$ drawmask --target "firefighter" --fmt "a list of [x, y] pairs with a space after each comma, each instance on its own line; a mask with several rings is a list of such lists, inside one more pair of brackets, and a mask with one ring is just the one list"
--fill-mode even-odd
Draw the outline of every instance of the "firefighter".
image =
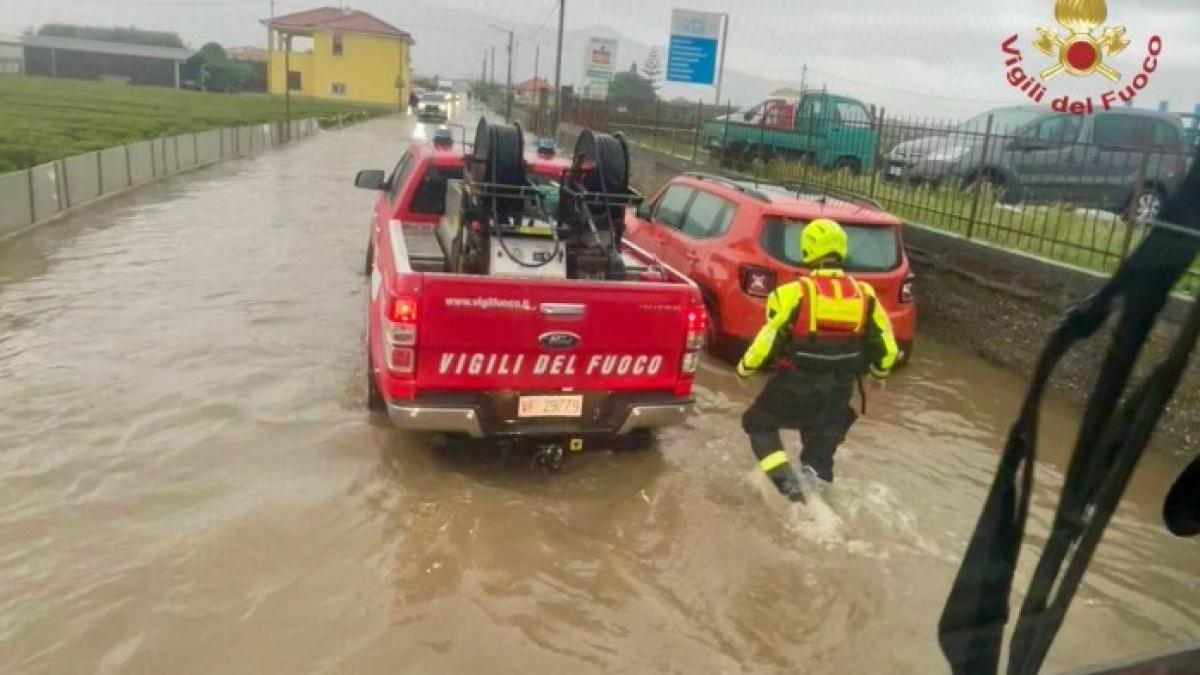
[[833, 456], [858, 415], [850, 405], [854, 384], [867, 374], [882, 382], [896, 362], [898, 350], [888, 316], [876, 298], [873, 287], [848, 275], [843, 269], [848, 247], [847, 236], [840, 224], [828, 219], [813, 219], [799, 235], [802, 264], [812, 270], [810, 275], [777, 287], [767, 299], [766, 322], [737, 365], [738, 376], [746, 378], [763, 369], [776, 369], [760, 394], [744, 414], [742, 422], [758, 462], [780, 492], [793, 502], [805, 502], [804, 491], [783, 449], [779, 429], [798, 429], [803, 446], [800, 457], [804, 472], [826, 482], [833, 481]]

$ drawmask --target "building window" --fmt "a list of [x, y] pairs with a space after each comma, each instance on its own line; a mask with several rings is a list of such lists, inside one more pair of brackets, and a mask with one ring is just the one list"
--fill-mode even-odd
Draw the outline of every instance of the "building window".
[[302, 89], [301, 71], [288, 71], [288, 81], [287, 85], [289, 90], [297, 91]]
[[332, 40], [332, 56], [341, 56], [343, 53], [343, 35], [334, 33]]
[[338, 82], [331, 83], [331, 94], [340, 96], [346, 94], [346, 84]]

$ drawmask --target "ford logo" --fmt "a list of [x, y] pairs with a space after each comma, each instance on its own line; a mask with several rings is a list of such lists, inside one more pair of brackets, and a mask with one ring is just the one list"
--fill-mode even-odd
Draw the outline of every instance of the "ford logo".
[[541, 335], [538, 340], [541, 345], [548, 349], [563, 350], [572, 348], [576, 346], [580, 343], [581, 339], [577, 334], [566, 332], [549, 332]]

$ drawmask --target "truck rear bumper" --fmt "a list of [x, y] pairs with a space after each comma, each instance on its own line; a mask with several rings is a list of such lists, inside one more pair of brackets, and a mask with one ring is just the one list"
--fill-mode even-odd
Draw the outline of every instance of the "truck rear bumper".
[[572, 418], [502, 419], [496, 409], [509, 406], [471, 397], [432, 397], [428, 400], [388, 401], [387, 408], [392, 423], [400, 429], [464, 434], [474, 438], [495, 436], [593, 434], [626, 434], [639, 429], [653, 429], [682, 423], [693, 409], [694, 400], [660, 396], [654, 397], [613, 395], [605, 406], [605, 411], [591, 417]]

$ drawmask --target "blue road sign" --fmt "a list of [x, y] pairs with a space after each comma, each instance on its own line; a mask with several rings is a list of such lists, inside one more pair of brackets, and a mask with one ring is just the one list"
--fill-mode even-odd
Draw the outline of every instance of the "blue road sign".
[[717, 39], [677, 35], [672, 35], [670, 39], [667, 64], [667, 80], [673, 82], [709, 85], [715, 82], [718, 43]]

